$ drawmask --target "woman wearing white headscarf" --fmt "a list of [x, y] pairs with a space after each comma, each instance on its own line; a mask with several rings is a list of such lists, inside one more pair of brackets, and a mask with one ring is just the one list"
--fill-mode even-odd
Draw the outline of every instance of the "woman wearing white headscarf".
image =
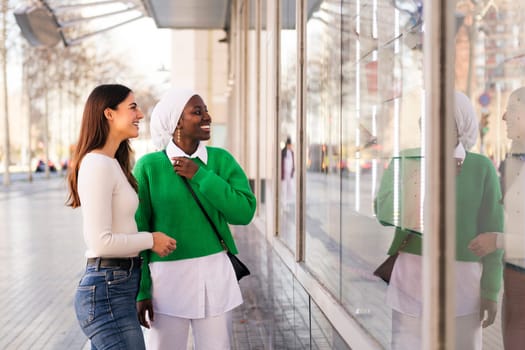
[[236, 254], [237, 249], [228, 224], [242, 225], [250, 223], [255, 211], [256, 201], [244, 172], [233, 156], [223, 149], [206, 146], [201, 142], [210, 139], [211, 117], [202, 98], [192, 90], [172, 88], [164, 95], [153, 110], [150, 127], [153, 142], [159, 151], [147, 155], [138, 160], [133, 172], [138, 182], [140, 204], [136, 214], [136, 219], [139, 229], [156, 227], [177, 240], [178, 249], [166, 257], [161, 257], [151, 251], [142, 252], [144, 261], [137, 305], [140, 323], [150, 329], [148, 340], [148, 349], [186, 349], [189, 331], [191, 325], [196, 350], [207, 350], [230, 349], [231, 325], [231, 310], [242, 303], [240, 288], [230, 261], [210, 224], [182, 179], [186, 179], [220, 233], [229, 251]]
[[[487, 157], [467, 151], [476, 143], [478, 132], [477, 118], [469, 100], [463, 93], [456, 92], [455, 97], [456, 101], [455, 116], [458, 140], [454, 153], [458, 169], [456, 182], [456, 349], [469, 350], [482, 349], [482, 328], [494, 323], [498, 294], [501, 287], [502, 269], [502, 250], [497, 250], [481, 259], [475, 255], [468, 247], [469, 242], [481, 232], [501, 232], [503, 228], [503, 211], [500, 203], [501, 193], [495, 168]], [[421, 253], [423, 232], [403, 227], [387, 218], [394, 210], [391, 197], [394, 184], [393, 167], [389, 167], [383, 176], [376, 200], [378, 218], [382, 224], [395, 226], [395, 236], [389, 251], [390, 256], [401, 250], [395, 263], [387, 293], [387, 302], [392, 308], [392, 349], [411, 349], [418, 350], [422, 348], [422, 262]], [[399, 169], [403, 169], [406, 154], [420, 154], [415, 149], [403, 152]], [[399, 249], [406, 237], [411, 237], [405, 246]], [[403, 205], [398, 216], [403, 217]]]

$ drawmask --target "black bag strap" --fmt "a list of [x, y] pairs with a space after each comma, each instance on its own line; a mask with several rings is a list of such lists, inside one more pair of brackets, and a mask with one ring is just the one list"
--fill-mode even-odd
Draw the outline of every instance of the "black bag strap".
[[192, 195], [192, 196], [198, 205], [208, 221], [212, 227], [222, 247], [228, 252], [229, 252], [229, 250], [223, 239], [219, 233], [219, 232], [216, 226], [207, 213], [198, 197], [196, 195], [193, 189], [189, 183], [186, 177], [181, 176], [182, 179], [188, 189]]

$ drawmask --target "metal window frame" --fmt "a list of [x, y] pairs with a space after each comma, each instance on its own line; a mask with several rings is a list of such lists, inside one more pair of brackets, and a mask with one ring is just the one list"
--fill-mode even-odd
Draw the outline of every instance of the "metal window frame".
[[453, 349], [455, 345], [455, 272], [454, 268], [455, 256], [455, 172], [453, 160], [449, 155], [453, 153], [455, 124], [453, 115], [454, 97], [455, 38], [455, 3], [448, 0], [424, 0], [424, 21], [425, 25], [424, 44], [427, 48], [424, 52], [424, 82], [426, 94], [425, 102], [426, 134], [426, 194], [425, 223], [426, 234], [423, 241], [423, 349]]

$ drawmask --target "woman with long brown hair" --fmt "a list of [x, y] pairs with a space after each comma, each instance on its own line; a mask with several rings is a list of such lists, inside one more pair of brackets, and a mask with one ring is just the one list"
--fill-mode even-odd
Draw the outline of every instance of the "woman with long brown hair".
[[87, 247], [86, 254], [87, 262], [86, 269], [77, 288], [75, 299], [75, 309], [81, 328], [91, 341], [91, 349], [145, 349], [143, 336], [137, 316], [135, 302], [140, 279], [140, 264], [139, 251], [151, 249], [161, 256], [169, 255], [176, 247], [176, 241], [161, 232], [138, 232], [134, 217], [138, 204], [137, 183], [131, 172], [130, 159], [132, 152], [128, 138], [138, 137], [139, 122], [144, 116], [136, 102], [133, 92], [122, 84], [99, 85], [90, 94], [85, 105], [78, 142], [71, 163], [71, 168], [68, 176], [69, 192], [68, 205], [74, 208], [80, 207], [82, 211], [84, 240]]

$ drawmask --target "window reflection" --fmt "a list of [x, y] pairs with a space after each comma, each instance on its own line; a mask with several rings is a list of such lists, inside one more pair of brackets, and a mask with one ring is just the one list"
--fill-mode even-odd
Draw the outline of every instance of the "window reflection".
[[[485, 232], [501, 232], [503, 227], [503, 212], [499, 199], [501, 195], [495, 168], [488, 158], [469, 151], [476, 142], [478, 135], [478, 120], [471, 102], [464, 93], [456, 92], [454, 115], [457, 132], [456, 147], [450, 158], [454, 157], [457, 166], [455, 175], [456, 187], [456, 261], [454, 265], [456, 272], [455, 290], [456, 306], [456, 349], [482, 349], [482, 328], [492, 325], [495, 319], [499, 291], [501, 287], [502, 263], [501, 265], [502, 250], [495, 250], [488, 254], [481, 260], [473, 254], [469, 246], [471, 240]], [[376, 202], [377, 219], [383, 224], [395, 227], [395, 236], [387, 254], [394, 255], [399, 253], [393, 269], [386, 297], [387, 305], [392, 308], [392, 349], [420, 349], [422, 345], [422, 308], [424, 296], [422, 292], [422, 239], [425, 231], [422, 218], [423, 204], [432, 205], [424, 200], [424, 177], [420, 174], [424, 167], [425, 155], [420, 148], [401, 150], [400, 155], [393, 158], [387, 170], [383, 175]]]
[[[402, 36], [412, 27], [398, 10], [394, 8], [391, 1], [373, 1], [366, 2], [323, 1], [307, 22], [307, 122], [306, 225], [306, 264], [330, 291], [341, 299], [342, 305], [386, 347], [390, 345], [390, 309], [384, 304], [386, 285], [372, 275], [373, 268], [384, 258], [393, 237], [392, 229], [382, 226], [375, 217], [374, 204], [380, 181], [391, 159], [405, 149], [421, 146], [422, 86], [422, 54], [417, 29], [409, 40]], [[418, 176], [422, 176], [418, 165]], [[423, 220], [418, 212], [419, 221]]]
[[[519, 136], [522, 122], [509, 121], [506, 117], [518, 114], [522, 107], [515, 98], [520, 95], [519, 89], [525, 85], [522, 43], [524, 36], [523, 10], [525, 6], [523, 1], [508, 2], [499, 0], [476, 3], [468, 1], [458, 2], [456, 11], [464, 19], [458, 26], [456, 42], [456, 89], [463, 91], [471, 98], [480, 121], [479, 141], [474, 150], [488, 156], [498, 168], [502, 186], [504, 208], [506, 218], [504, 235], [481, 234], [471, 247], [478, 254], [482, 255], [495, 248], [496, 237], [500, 237], [498, 246], [505, 249], [504, 291], [501, 305], [497, 310], [502, 319], [501, 323], [497, 321], [484, 332], [484, 347], [498, 349], [517, 349], [523, 346], [523, 332], [516, 329], [518, 323], [523, 322], [524, 309], [521, 303], [515, 297], [524, 284], [520, 282], [525, 274], [522, 262], [525, 255], [520, 252], [525, 235], [523, 221], [524, 215], [515, 213], [521, 210], [519, 202], [509, 198], [518, 198], [521, 192], [519, 176], [521, 165], [520, 158], [512, 155], [520, 153]], [[494, 237], [492, 248], [487, 248], [486, 237]]]
[[525, 87], [519, 87], [512, 92], [508, 99], [503, 117], [506, 123], [506, 134], [512, 143], [509, 152], [500, 166], [503, 196], [503, 202], [506, 214], [505, 231], [504, 235], [487, 234], [479, 239], [490, 238], [488, 246], [486, 240], [477, 242], [475, 249], [480, 256], [496, 248], [505, 248], [504, 289], [502, 311], [502, 332], [505, 349], [517, 349], [523, 345], [523, 331], [520, 326], [525, 320], [525, 312], [522, 296], [525, 290], [525, 244], [524, 215], [525, 211], [523, 198], [525, 183], [524, 174], [525, 156], [525, 144], [524, 140], [525, 134]]
[[[372, 275], [374, 268], [400, 244], [399, 232], [380, 221], [420, 234], [425, 231], [424, 205], [436, 205], [424, 202], [425, 156], [425, 135], [433, 131], [426, 129], [423, 83], [422, 1], [381, 0], [359, 1], [343, 1], [325, 0], [314, 8], [307, 20], [306, 129], [305, 257], [307, 267], [384, 348], [391, 348], [392, 320], [391, 307], [384, 303], [389, 292], [385, 283]], [[458, 174], [457, 208], [458, 223], [456, 272], [466, 278], [462, 282], [468, 292], [457, 297], [463, 307], [468, 304], [472, 307], [466, 314], [475, 318], [473, 310], [482, 307], [487, 295], [484, 285], [493, 283], [489, 300], [501, 303], [499, 287], [494, 284], [501, 269], [495, 249], [507, 245], [522, 251], [516, 257], [510, 248], [506, 257], [505, 284], [509, 283], [509, 290], [525, 277], [525, 245], [509, 243], [497, 233], [482, 234], [484, 230], [502, 231], [494, 201], [497, 196], [494, 174], [512, 185], [503, 187], [508, 232], [525, 240], [523, 208], [519, 207], [525, 148], [519, 140], [525, 137], [521, 130], [525, 115], [525, 103], [515, 100], [523, 91], [510, 95], [525, 85], [525, 69], [522, 43], [525, 38], [524, 1], [486, 1], [458, 1], [456, 11], [456, 90], [466, 95], [480, 125], [475, 131], [477, 141], [455, 157], [462, 160], [464, 168]], [[280, 141], [283, 151], [288, 135], [296, 141], [295, 96], [290, 90], [296, 67], [285, 60], [295, 56], [295, 31], [288, 44], [281, 40], [281, 58]], [[503, 319], [504, 335], [498, 320], [483, 331], [483, 337], [459, 330], [468, 342], [477, 341], [473, 348], [484, 348], [503, 349], [502, 336], [508, 336], [508, 345], [516, 341], [511, 335], [517, 333], [508, 319]], [[389, 210], [390, 217], [387, 221], [377, 216], [376, 198], [384, 194], [384, 186], [390, 187], [392, 206]], [[491, 174], [489, 184], [483, 183], [473, 190], [471, 178], [480, 179], [480, 171], [469, 169], [470, 158], [483, 164], [478, 168]], [[281, 235], [290, 247], [294, 246], [295, 227], [281, 225]], [[509, 303], [504, 308], [507, 315], [516, 309], [525, 316], [525, 305], [508, 296]], [[468, 245], [466, 233], [479, 236], [478, 247]], [[479, 263], [473, 255], [494, 254]], [[477, 198], [478, 194], [492, 192], [491, 200]], [[409, 245], [421, 245], [421, 237], [416, 235]], [[412, 285], [421, 298], [418, 276]], [[475, 221], [477, 226], [472, 232], [463, 227]], [[479, 211], [472, 209], [475, 201], [485, 209]], [[406, 255], [400, 263], [412, 266], [414, 261], [407, 263]], [[500, 304], [496, 304], [497, 312], [501, 314]], [[280, 38], [286, 37], [284, 26]], [[474, 221], [465, 222], [469, 214]], [[509, 119], [501, 120], [506, 111]]]
[[340, 47], [341, 39], [341, 4], [337, 1], [323, 1], [307, 22], [306, 83], [307, 87], [306, 98], [306, 182], [305, 205], [306, 221], [305, 244], [305, 260], [308, 267], [334, 295], [340, 295], [340, 256], [339, 251], [341, 239], [340, 221], [341, 217], [341, 174], [348, 174], [348, 166], [342, 155], [344, 151], [341, 146], [341, 55]]

